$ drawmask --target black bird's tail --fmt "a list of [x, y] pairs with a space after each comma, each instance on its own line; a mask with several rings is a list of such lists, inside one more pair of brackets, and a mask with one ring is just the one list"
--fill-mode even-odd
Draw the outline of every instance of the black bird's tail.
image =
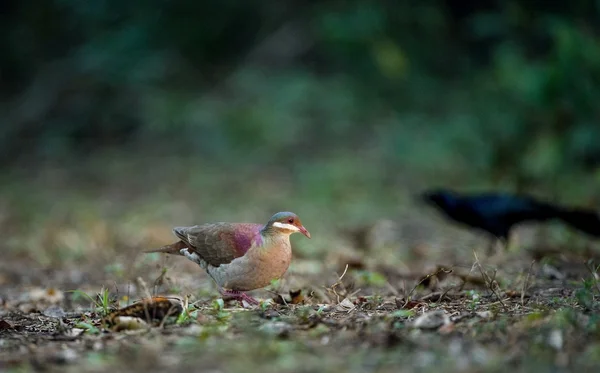
[[600, 237], [600, 213], [593, 210], [583, 209], [562, 209], [559, 212], [558, 218], [567, 224], [572, 227], [591, 236]]
[[515, 209], [514, 213], [517, 221], [544, 221], [558, 219], [573, 228], [594, 237], [600, 237], [600, 212], [589, 209], [566, 207], [529, 198], [529, 203], [523, 205], [523, 209]]
[[521, 221], [545, 221], [555, 219], [564, 220], [566, 210], [562, 207], [558, 205], [537, 200], [530, 197], [527, 197], [521, 201], [528, 201], [522, 204], [521, 208], [515, 208], [513, 214], [519, 215]]

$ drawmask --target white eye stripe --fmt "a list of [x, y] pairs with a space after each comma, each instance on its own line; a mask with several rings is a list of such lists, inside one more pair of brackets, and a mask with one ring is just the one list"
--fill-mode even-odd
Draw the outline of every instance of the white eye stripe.
[[278, 228], [291, 230], [294, 231], [299, 231], [299, 228], [291, 224], [282, 223], [278, 222], [274, 222], [273, 225], [273, 226]]

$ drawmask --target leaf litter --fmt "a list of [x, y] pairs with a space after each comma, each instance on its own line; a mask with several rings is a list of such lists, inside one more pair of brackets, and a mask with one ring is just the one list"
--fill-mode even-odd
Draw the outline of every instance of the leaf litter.
[[571, 261], [567, 272], [560, 263], [553, 265], [563, 276], [550, 275], [544, 268], [545, 263], [529, 258], [518, 258], [501, 266], [486, 265], [475, 255], [472, 265], [454, 266], [446, 264], [415, 266], [408, 271], [382, 268], [368, 264], [346, 263], [340, 275], [326, 266], [303, 273], [291, 272], [275, 290], [266, 289], [260, 305], [253, 308], [235, 301], [223, 301], [211, 293], [173, 294], [171, 280], [162, 269], [151, 293], [141, 278], [126, 287], [136, 289], [140, 300], [132, 302], [115, 286], [87, 292], [88, 297], [57, 287], [13, 287], [3, 292], [0, 313], [0, 369], [99, 371], [146, 371], [178, 370], [272, 372], [333, 371], [438, 371], [441, 363], [447, 371], [500, 371], [509, 364], [516, 370], [592, 367], [599, 363], [600, 342], [599, 292], [595, 267], [583, 264], [576, 273]]

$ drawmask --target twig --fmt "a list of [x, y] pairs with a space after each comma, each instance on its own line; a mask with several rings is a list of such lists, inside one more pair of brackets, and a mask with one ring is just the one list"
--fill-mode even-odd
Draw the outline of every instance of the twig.
[[[188, 312], [189, 302], [189, 295], [186, 294], [182, 303], [182, 313], [185, 312], [188, 318], [190, 317], [189, 310]], [[177, 307], [173, 305], [167, 311], [161, 320], [158, 327], [163, 328], [168, 316], [170, 316], [172, 311]], [[176, 316], [179, 317], [179, 315]]]
[[449, 287], [448, 289], [441, 294], [437, 301], [437, 302], [441, 302], [445, 296], [446, 296], [449, 291], [453, 289], [453, 287]]
[[440, 302], [450, 291], [454, 289], [454, 287], [449, 287], [449, 288], [443, 291], [439, 292], [434, 292], [426, 295], [420, 298], [419, 297], [419, 301], [427, 301], [437, 296], [438, 297], [436, 301], [436, 302]]
[[145, 294], [147, 298], [152, 298], [152, 296], [148, 289], [148, 288], [144, 280], [140, 277], [139, 277], [136, 279], [138, 284], [142, 290]]
[[496, 291], [493, 286], [492, 280], [487, 275], [483, 269], [477, 255], [475, 250], [473, 248], [473, 253], [476, 261], [474, 265], [476, 264], [479, 269], [482, 276], [488, 287], [496, 297], [502, 305], [505, 311], [508, 312], [508, 308], [507, 307]]
[[407, 296], [404, 304], [402, 308], [406, 307], [410, 300], [410, 297], [417, 287], [432, 277], [442, 272], [447, 273], [451, 273], [453, 269], [447, 269], [443, 267], [441, 267], [434, 273], [432, 273], [427, 275], [418, 282], [411, 290]]
[[[145, 294], [148, 300], [149, 300], [153, 297], [152, 296], [149, 291], [145, 282], [141, 277], [136, 278], [138, 284], [142, 290]], [[143, 302], [144, 312], [146, 317], [146, 321], [149, 323], [151, 322], [151, 318], [149, 312], [146, 302]]]
[[349, 267], [348, 263], [347, 265], [346, 263], [345, 269], [341, 276], [339, 277], [338, 282], [342, 280], [346, 273]]
[[527, 290], [529, 283], [530, 276], [535, 260], [532, 260], [528, 273], [521, 292], [521, 303], [523, 307], [525, 304], [524, 300], [525, 298], [525, 294]]
[[391, 285], [389, 281], [386, 281], [386, 285], [396, 297], [397, 295], [398, 297], [399, 293], [393, 286], [394, 285]]
[[593, 281], [599, 293], [600, 293], [600, 284], [599, 284], [597, 279], [597, 275], [593, 268], [589, 263], [590, 262], [586, 262], [586, 267], [590, 272], [592, 277], [592, 281]]
[[358, 289], [353, 292], [349, 294], [348, 294], [347, 298], [350, 298], [354, 296], [359, 293], [362, 289], [358, 288], [360, 289]]
[[278, 292], [273, 290], [267, 289], [265, 289], [265, 291], [270, 293], [282, 300], [284, 306], [289, 307], [289, 305], [287, 301], [286, 302], [285, 297]]
[[325, 288], [330, 291], [336, 296], [338, 305], [340, 302], [340, 296], [338, 293], [337, 294], [336, 287], [343, 284], [341, 281], [347, 272], [349, 266], [350, 265], [346, 264], [345, 269], [342, 274], [343, 275], [339, 276], [338, 280], [328, 288]]
[[162, 285], [164, 282], [168, 269], [165, 267], [163, 267], [161, 271], [161, 274], [154, 280], [153, 285], [153, 291], [154, 295], [157, 295], [158, 289], [158, 287]]

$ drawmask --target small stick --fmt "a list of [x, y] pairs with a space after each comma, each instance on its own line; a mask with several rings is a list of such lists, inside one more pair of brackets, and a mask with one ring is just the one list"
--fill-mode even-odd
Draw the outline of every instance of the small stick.
[[[144, 280], [140, 277], [138, 277], [137, 280], [138, 284], [147, 297], [149, 301], [152, 297]], [[144, 310], [146, 317], [147, 322], [150, 323], [151, 319], [148, 308], [146, 303], [144, 302], [143, 304]]]
[[420, 298], [419, 297], [419, 301], [426, 301], [430, 300], [435, 297], [438, 297], [436, 301], [437, 302], [438, 302], [442, 301], [445, 296], [452, 290], [455, 288], [451, 286], [447, 289], [443, 291], [430, 293]]
[[349, 267], [349, 266], [350, 265], [346, 264], [345, 269], [340, 277], [339, 276], [338, 282], [342, 280], [346, 273]]
[[337, 292], [335, 288], [341, 284], [342, 284], [341, 281], [347, 272], [349, 266], [350, 265], [346, 264], [345, 269], [340, 277], [339, 277], [337, 281], [328, 288], [327, 289], [334, 293], [337, 299], [337, 302], [339, 305], [340, 301], [340, 296]]
[[394, 285], [391, 285], [389, 281], [386, 281], [386, 285], [395, 296], [398, 296], [399, 294], [399, 292], [392, 286]]
[[588, 263], [590, 262], [586, 262], [586, 268], [590, 271], [592, 278], [593, 281], [599, 293], [600, 293], [600, 286], [597, 279], [597, 275], [594, 270], [592, 266]]
[[523, 307], [525, 304], [524, 300], [525, 298], [525, 293], [527, 290], [529, 283], [530, 276], [535, 260], [532, 260], [526, 279], [523, 285], [522, 291], [521, 294], [521, 303]]
[[[443, 299], [447, 294], [448, 293], [453, 289], [453, 287], [449, 287], [446, 291], [443, 292], [443, 294], [441, 294], [438, 300], [437, 301], [437, 302], [441, 302]], [[463, 286], [462, 284], [461, 287]]]
[[[169, 309], [165, 314], [160, 322], [158, 327], [160, 328], [164, 328], [164, 325], [167, 319], [167, 317], [171, 315], [171, 312], [177, 307], [172, 305]], [[189, 303], [189, 297], [186, 293], [182, 306], [183, 310], [182, 314], [184, 311], [189, 318], [190, 316], [188, 311]]]
[[476, 260], [475, 265], [476, 263], [478, 267], [484, 280], [488, 286], [488, 287], [496, 297], [502, 305], [505, 311], [508, 311], [508, 309], [494, 288], [492, 282], [485, 272], [484, 272], [483, 268], [480, 263], [475, 250], [473, 250], [473, 254], [474, 254]]
[[434, 273], [429, 274], [427, 275], [416, 284], [411, 290], [408, 295], [407, 294], [406, 300], [402, 308], [406, 307], [410, 300], [410, 297], [417, 287], [427, 280], [436, 275], [442, 272], [448, 273], [452, 273], [452, 269], [447, 269], [443, 267], [441, 267]]

